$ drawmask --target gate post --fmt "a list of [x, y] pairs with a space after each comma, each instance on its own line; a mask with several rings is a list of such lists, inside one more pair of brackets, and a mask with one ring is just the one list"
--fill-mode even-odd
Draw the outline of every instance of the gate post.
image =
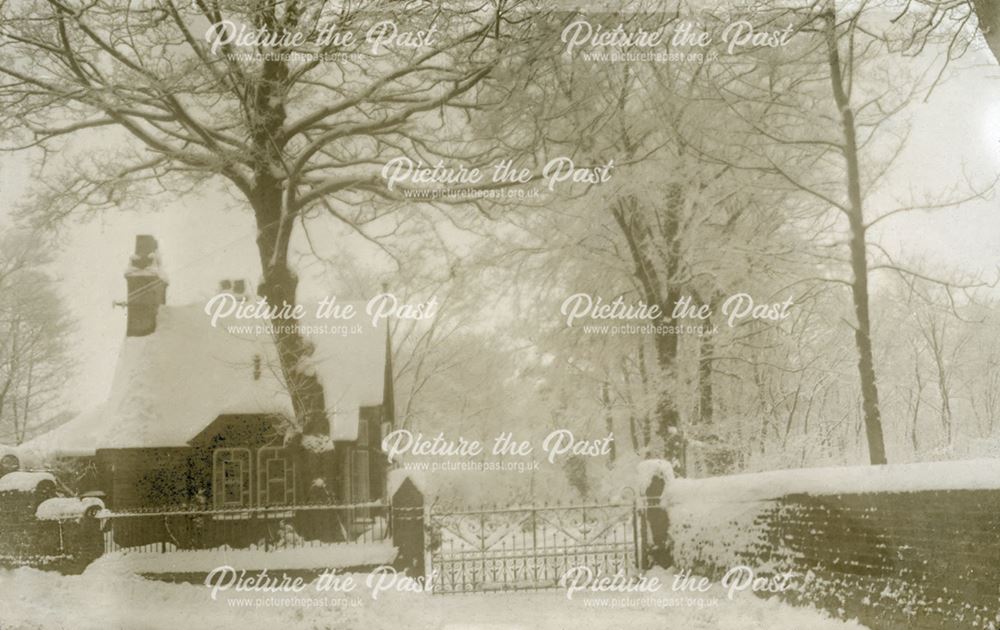
[[661, 498], [666, 486], [666, 481], [662, 474], [654, 474], [644, 490], [646, 509], [646, 522], [647, 526], [643, 528], [643, 541], [646, 552], [645, 556], [655, 565], [668, 568], [673, 564], [672, 547], [669, 537], [669, 517], [667, 512], [661, 505]]
[[391, 498], [392, 530], [393, 545], [399, 550], [393, 567], [400, 571], [405, 571], [412, 577], [423, 577], [425, 573], [424, 498], [424, 496], [408, 476], [402, 482]]

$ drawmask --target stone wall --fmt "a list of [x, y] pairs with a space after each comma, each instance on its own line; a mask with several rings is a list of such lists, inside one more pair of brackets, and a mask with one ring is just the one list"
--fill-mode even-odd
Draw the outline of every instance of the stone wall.
[[[727, 478], [715, 478], [704, 492], [698, 492], [699, 480], [671, 482], [684, 487], [677, 493], [668, 488], [663, 501], [670, 519], [668, 536], [674, 565], [720, 579], [732, 566], [750, 566], [759, 576], [794, 572], [793, 587], [779, 595], [790, 602], [811, 604], [844, 618], [855, 618], [873, 629], [972, 629], [995, 630], [1000, 627], [1000, 489], [983, 488], [981, 482], [967, 488], [899, 490], [899, 484], [888, 483], [886, 491], [873, 491], [868, 483], [861, 491], [853, 491], [849, 482], [843, 492], [790, 492], [774, 496], [753, 490], [752, 475], [732, 477], [736, 492], [720, 492]], [[770, 474], [760, 481], [774, 485], [779, 478]]]

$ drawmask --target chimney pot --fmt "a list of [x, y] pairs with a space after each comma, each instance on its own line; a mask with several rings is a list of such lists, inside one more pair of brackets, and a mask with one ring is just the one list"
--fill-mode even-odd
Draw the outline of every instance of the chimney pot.
[[237, 297], [248, 298], [248, 288], [250, 287], [250, 283], [245, 278], [234, 278], [232, 279], [224, 279], [219, 282], [219, 291], [223, 293], [228, 293]]
[[135, 243], [135, 256], [141, 259], [147, 258], [151, 254], [157, 251], [157, 241], [152, 235], [137, 235]]

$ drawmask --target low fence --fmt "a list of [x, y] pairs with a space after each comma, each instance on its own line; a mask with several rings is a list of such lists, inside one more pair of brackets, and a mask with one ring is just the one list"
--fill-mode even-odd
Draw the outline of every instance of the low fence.
[[[234, 558], [234, 551], [250, 551], [239, 560], [268, 566], [287, 561], [286, 569], [343, 568], [391, 563], [415, 577], [430, 577], [434, 593], [478, 592], [557, 588], [567, 571], [587, 567], [596, 575], [636, 575], [645, 564], [646, 528], [644, 501], [599, 504], [503, 506], [446, 509], [425, 505], [423, 493], [407, 479], [395, 491], [391, 504], [382, 502], [350, 505], [317, 504], [226, 509], [152, 508], [110, 512], [94, 499], [52, 498], [47, 477], [42, 485], [7, 494], [0, 517], [0, 562], [6, 551], [13, 564], [77, 571], [102, 555], [113, 554], [138, 574], [185, 575], [209, 571], [219, 557]], [[45, 501], [56, 501], [47, 511], [41, 508]], [[205, 549], [209, 554], [186, 553]]]
[[668, 544], [674, 566], [719, 579], [736, 566], [745, 566], [764, 578], [791, 574], [788, 588], [776, 593], [766, 588], [761, 596], [778, 596], [794, 604], [811, 604], [844, 618], [855, 618], [874, 630], [952, 630], [961, 628], [992, 630], [1000, 627], [1000, 460], [891, 466], [785, 471], [697, 480], [679, 480], [668, 482], [662, 501], [669, 517]]
[[[188, 507], [139, 509], [110, 513], [97, 498], [59, 497], [55, 480], [50, 473], [14, 473], [0, 477], [0, 567], [27, 566], [76, 573], [104, 554], [126, 555], [139, 566], [153, 567], [152, 574], [179, 558], [162, 555], [176, 551], [207, 550], [265, 552], [291, 550], [307, 550], [281, 556], [293, 568], [310, 560], [327, 559], [340, 569], [339, 562], [363, 564], [391, 562], [395, 556], [391, 543], [391, 507], [379, 502], [349, 505], [317, 504], [252, 508], [199, 510]], [[194, 559], [204, 563], [212, 556], [184, 554], [184, 561], [175, 563], [179, 572]], [[261, 559], [254, 554], [242, 556], [254, 560]], [[161, 559], [149, 562], [155, 554]]]
[[24, 566], [57, 570], [67, 573], [76, 573], [81, 571], [91, 562], [102, 554], [100, 523], [97, 519], [85, 517], [79, 520], [55, 521], [20, 520], [16, 521], [6, 520], [0, 524], [0, 567], [13, 568]]
[[0, 477], [0, 567], [12, 568], [22, 566], [52, 569], [70, 573], [82, 571], [88, 564], [103, 553], [101, 524], [96, 515], [103, 507], [101, 501], [57, 498], [57, 487], [54, 477], [47, 473], [12, 472]]
[[351, 505], [307, 505], [205, 510], [175, 509], [143, 509], [111, 514], [104, 529], [104, 552], [154, 553], [181, 550], [208, 549], [224, 547], [265, 551], [317, 546], [333, 542], [373, 543], [385, 540], [389, 534], [389, 507], [381, 502]]

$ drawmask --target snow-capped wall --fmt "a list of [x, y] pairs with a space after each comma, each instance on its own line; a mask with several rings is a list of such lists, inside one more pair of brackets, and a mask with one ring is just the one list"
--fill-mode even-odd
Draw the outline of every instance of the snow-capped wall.
[[0, 479], [0, 492], [34, 492], [39, 484], [44, 482], [55, 484], [55, 478], [51, 473], [43, 472], [16, 471], [5, 474]]
[[808, 602], [844, 617], [857, 619], [873, 628], [911, 628], [932, 629], [973, 628], [995, 630], [1000, 627], [1000, 510], [1000, 460], [782, 471], [696, 480], [670, 480], [661, 500], [670, 518], [669, 533], [675, 567], [718, 577], [735, 566], [748, 566], [759, 576], [794, 573], [794, 587], [781, 594], [786, 600]]
[[94, 515], [101, 514], [105, 507], [103, 501], [94, 497], [54, 497], [41, 502], [36, 510], [36, 518], [40, 521], [80, 521], [90, 509]]

